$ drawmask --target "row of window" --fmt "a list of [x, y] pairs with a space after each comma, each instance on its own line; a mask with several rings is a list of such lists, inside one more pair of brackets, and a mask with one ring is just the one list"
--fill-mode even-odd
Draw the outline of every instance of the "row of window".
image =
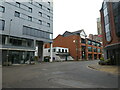
[[[101, 51], [102, 50], [98, 48], [97, 50], [97, 48], [93, 48], [93, 51], [96, 52], [100, 53]], [[88, 47], [88, 52], [92, 52], [92, 47]]]
[[[17, 17], [22, 18], [21, 15], [21, 14], [27, 16], [28, 18], [26, 19], [32, 22], [34, 18], [35, 20], [36, 18], [29, 16], [28, 16], [17, 11], [16, 10], [14, 16]], [[41, 24], [39, 25], [43, 25], [43, 22], [47, 23], [46, 22], [39, 19], [38, 21], [38, 18], [36, 23]], [[50, 27], [50, 22], [49, 24], [48, 22], [46, 26], [49, 27]]]
[[[58, 52], [67, 53], [69, 51], [66, 49], [58, 49]], [[56, 52], [56, 49], [53, 49], [53, 52]], [[50, 49], [48, 49], [48, 52], [50, 52]]]
[[23, 26], [23, 33], [24, 35], [28, 35], [40, 38], [52, 39], [51, 33], [47, 32], [37, 29], [25, 26]]
[[100, 47], [102, 45], [100, 43], [92, 42], [93, 41], [88, 41], [88, 45], [92, 45]]

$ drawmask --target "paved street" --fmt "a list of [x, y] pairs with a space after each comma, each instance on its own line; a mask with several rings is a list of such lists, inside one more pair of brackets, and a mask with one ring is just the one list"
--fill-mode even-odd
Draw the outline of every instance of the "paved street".
[[108, 73], [94, 70], [93, 70], [87, 67], [88, 65], [97, 63], [98, 61], [97, 60], [93, 61], [87, 61], [65, 62], [61, 62], [45, 63], [33, 65], [12, 66], [8, 67], [4, 67], [3, 70], [3, 88], [40, 88], [117, 88], [118, 86], [118, 77], [119, 76]]

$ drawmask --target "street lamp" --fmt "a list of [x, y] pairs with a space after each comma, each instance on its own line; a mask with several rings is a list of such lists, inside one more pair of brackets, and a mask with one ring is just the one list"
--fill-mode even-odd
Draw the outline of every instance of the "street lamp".
[[[10, 35], [11, 25], [12, 19], [10, 19], [9, 29], [8, 40], [7, 42], [10, 43]], [[8, 65], [9, 60], [9, 49], [8, 47], [7, 54], [7, 67], [9, 64]], [[9, 44], [8, 43], [8, 45], [9, 45]]]

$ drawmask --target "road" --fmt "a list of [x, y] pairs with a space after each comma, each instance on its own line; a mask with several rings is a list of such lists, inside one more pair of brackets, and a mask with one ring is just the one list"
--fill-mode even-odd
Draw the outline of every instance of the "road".
[[118, 76], [116, 75], [114, 75], [104, 72], [93, 70], [87, 67], [88, 65], [97, 63], [98, 61], [96, 60], [94, 61], [83, 61], [65, 62], [61, 62], [45, 63], [33, 65], [23, 65], [17, 66], [3, 67], [3, 88], [117, 88], [118, 86]]

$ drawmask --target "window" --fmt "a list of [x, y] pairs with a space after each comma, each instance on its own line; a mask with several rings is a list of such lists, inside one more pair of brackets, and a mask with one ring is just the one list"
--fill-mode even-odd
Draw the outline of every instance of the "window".
[[32, 8], [30, 7], [28, 7], [28, 11], [32, 13]]
[[65, 51], [67, 54], [67, 49]]
[[50, 27], [50, 23], [47, 23], [47, 26]]
[[50, 49], [48, 49], [48, 52], [50, 52]]
[[42, 16], [42, 12], [39, 12], [38, 15]]
[[88, 47], [88, 52], [92, 52], [92, 47]]
[[50, 21], [50, 16], [47, 15], [47, 16]]
[[94, 48], [94, 52], [97, 52], [97, 48]]
[[92, 45], [92, 41], [88, 41], [88, 45]]
[[42, 20], [39, 20], [39, 24], [42, 25]]
[[4, 30], [5, 22], [5, 21], [0, 19], [0, 30]]
[[14, 17], [15, 16], [16, 17], [20, 17], [20, 12], [15, 11]]
[[0, 12], [4, 12], [3, 13], [5, 12], [5, 7], [1, 6], [0, 7]]
[[50, 2], [47, 3], [50, 5]]
[[60, 48], [58, 52], [61, 52], [61, 50]]
[[51, 9], [47, 8], [48, 12], [50, 12], [50, 10]]
[[42, 5], [40, 3], [39, 5], [42, 10]]
[[16, 2], [16, 6], [19, 7], [20, 7], [20, 3], [18, 2]]
[[81, 43], [84, 43], [85, 45], [86, 41], [86, 40], [82, 38], [81, 39]]
[[56, 52], [56, 49], [53, 49], [53, 52]]
[[64, 49], [62, 49], [62, 53], [64, 53]]
[[101, 49], [98, 49], [98, 53], [102, 52], [101, 51]]
[[28, 20], [31, 21], [32, 21], [32, 17], [30, 16], [28, 16]]

